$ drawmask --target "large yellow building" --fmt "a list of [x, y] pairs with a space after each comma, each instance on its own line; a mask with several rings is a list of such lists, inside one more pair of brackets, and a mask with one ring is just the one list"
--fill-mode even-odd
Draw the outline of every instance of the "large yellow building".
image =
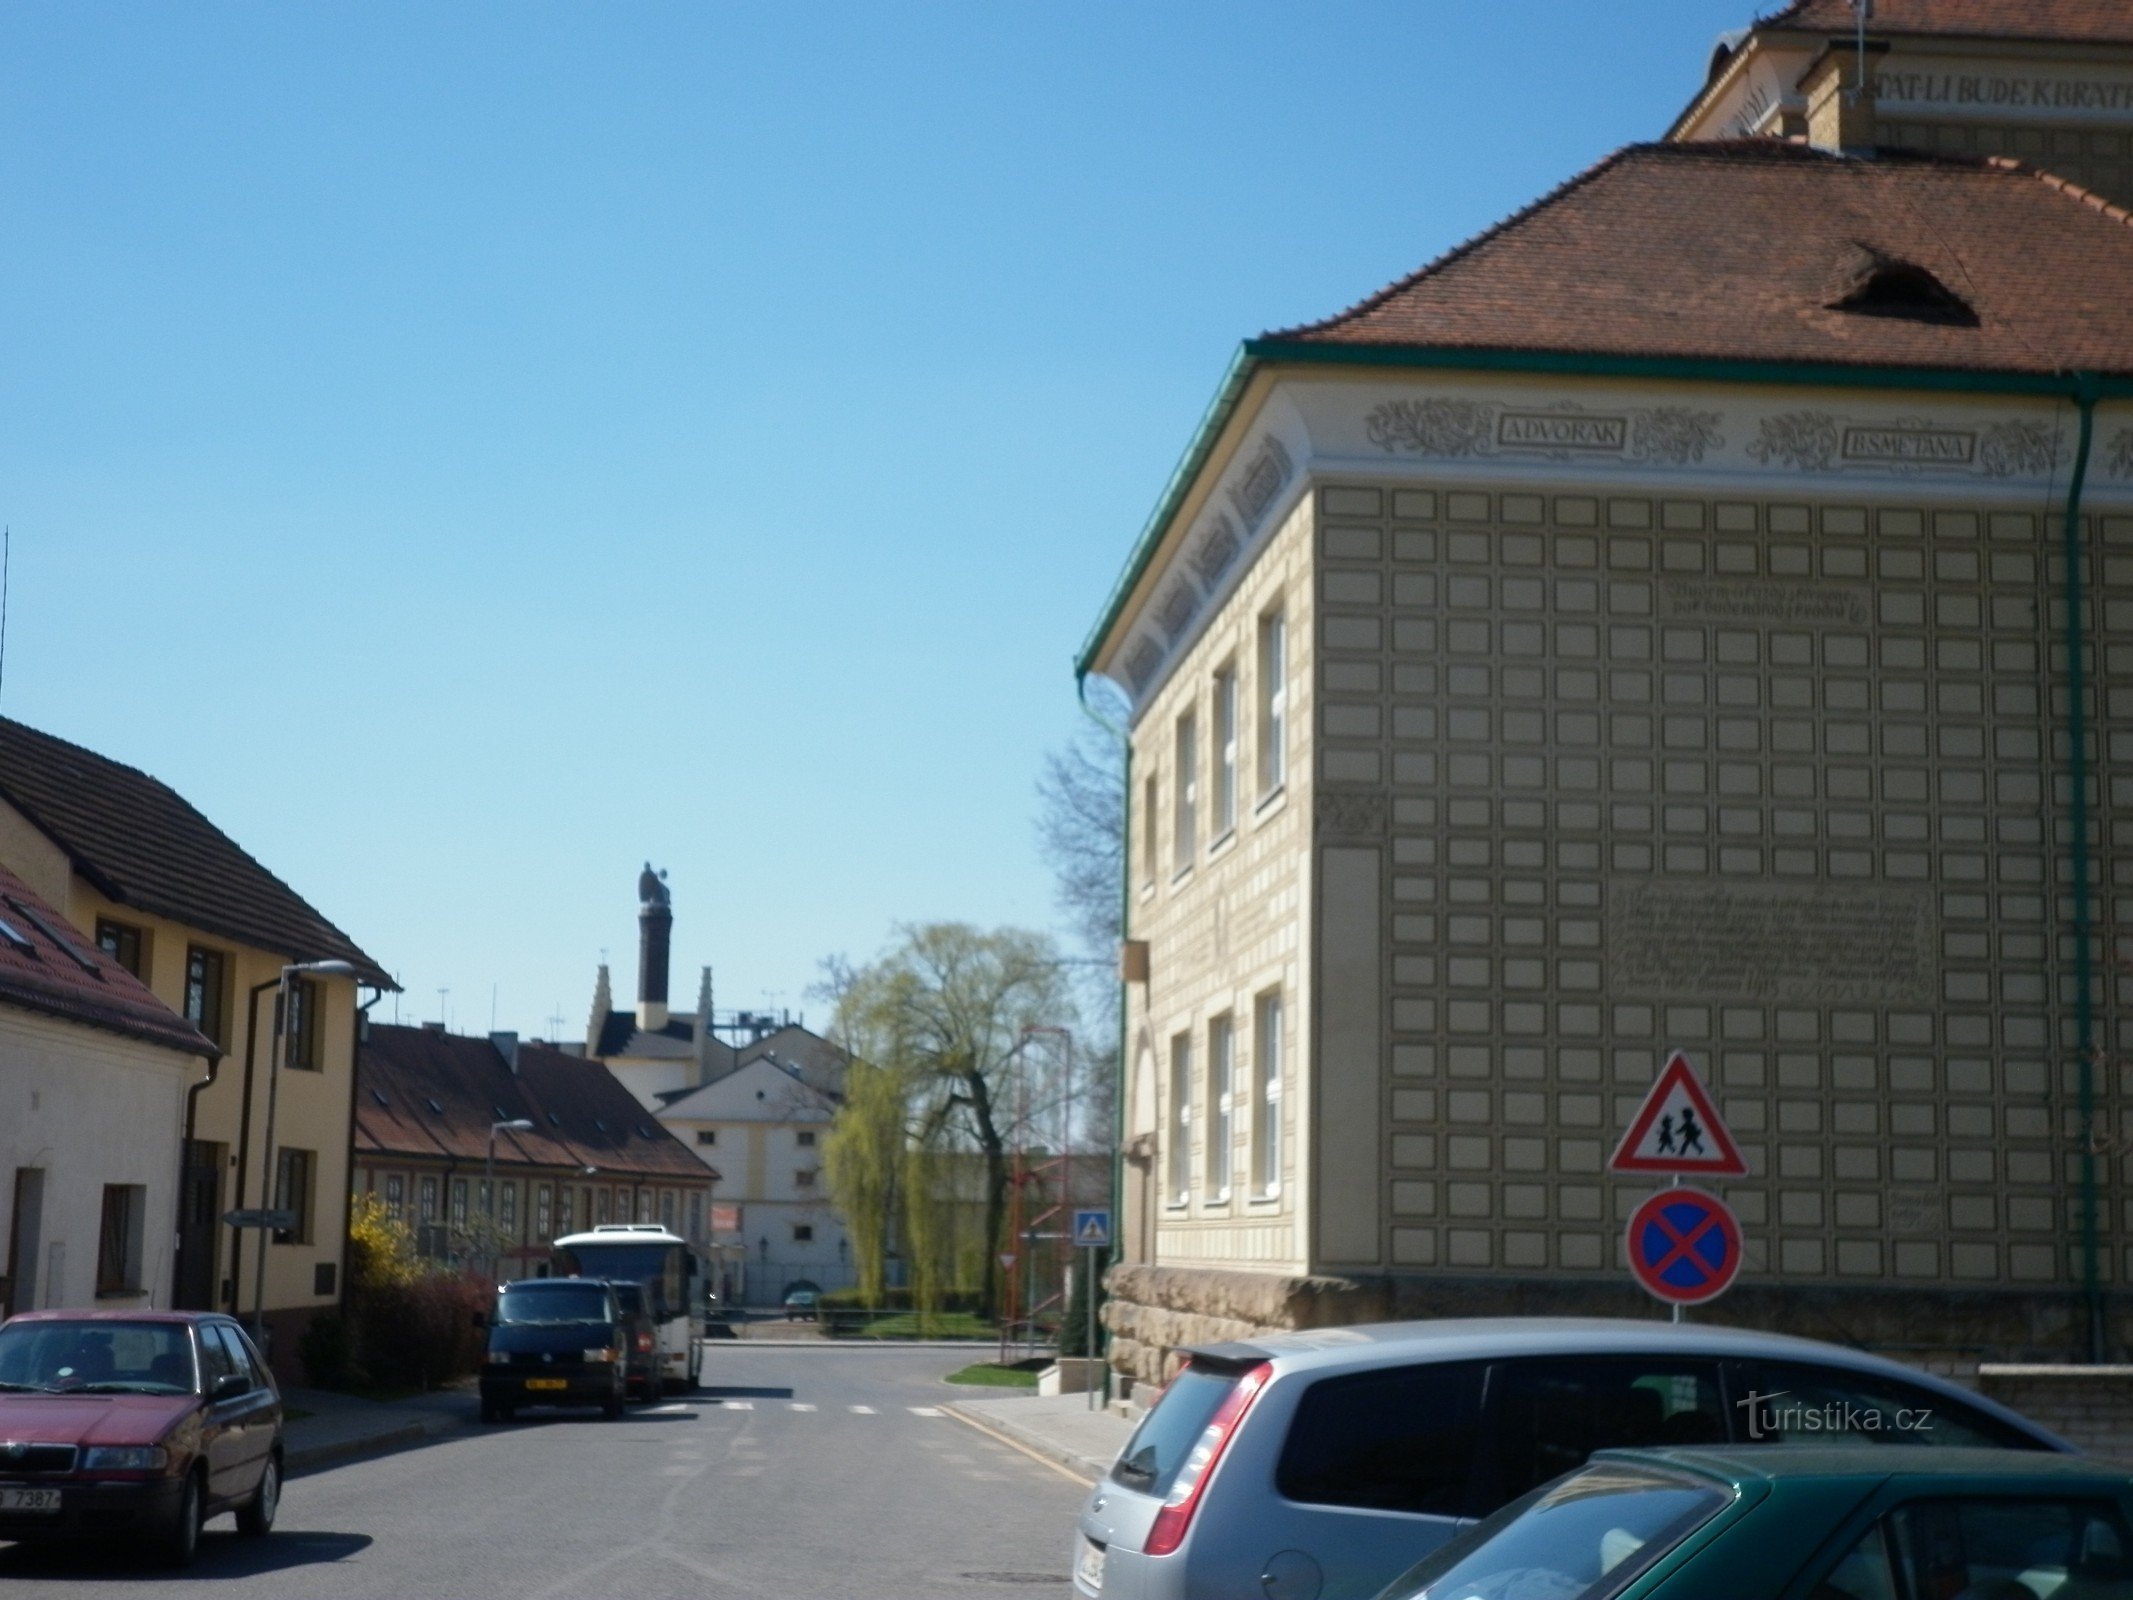
[[[231, 1209], [270, 1207], [295, 1211], [295, 1226], [264, 1234], [264, 1305], [277, 1367], [290, 1372], [295, 1342], [316, 1311], [339, 1306], [343, 1288], [358, 987], [391, 988], [390, 977], [344, 934], [168, 787], [135, 769], [10, 720], [0, 719], [0, 864], [13, 871], [223, 1052], [220, 1060], [194, 1083], [183, 1115], [166, 1132], [173, 1151], [182, 1149], [175, 1277], [157, 1303], [252, 1312], [264, 1233], [232, 1228], [221, 1221]], [[295, 978], [270, 1136], [268, 1120], [276, 1002], [284, 965], [321, 961], [344, 963], [353, 975]]]
[[[1832, 73], [1954, 50], [1995, 71], [2117, 82], [2133, 49], [2133, 12], [2084, 4], [1882, 3], [1897, 38], [1839, 39], [1834, 5], [1805, 0], [1730, 48], [1676, 141], [1624, 149], [1480, 237], [1332, 319], [1246, 343], [1082, 654], [1080, 671], [1112, 680], [1131, 701], [1125, 1263], [1112, 1277], [1113, 1360], [1131, 1380], [1158, 1381], [1180, 1342], [1376, 1316], [1536, 1310], [1647, 1312], [1621, 1258], [1624, 1220], [1650, 1186], [1609, 1177], [1606, 1158], [1668, 1051], [1688, 1052], [1747, 1152], [1749, 1176], [1721, 1185], [1747, 1236], [1742, 1284], [1709, 1315], [1887, 1344], [1933, 1341], [1976, 1354], [2123, 1350], [2130, 1335], [2116, 1078], [2133, 992], [2104, 943], [2133, 877], [2133, 222], [2055, 172], [2017, 162], [1896, 152]], [[2092, 92], [2051, 114], [2107, 180], [2127, 103]], [[1758, 72], [1784, 86], [1769, 124], [1725, 110]], [[2034, 37], [2051, 15], [2114, 31], [2111, 39]], [[1975, 37], [1994, 17], [2028, 19], [2008, 41]], [[1936, 41], [1915, 30], [1953, 15], [1970, 34]]]

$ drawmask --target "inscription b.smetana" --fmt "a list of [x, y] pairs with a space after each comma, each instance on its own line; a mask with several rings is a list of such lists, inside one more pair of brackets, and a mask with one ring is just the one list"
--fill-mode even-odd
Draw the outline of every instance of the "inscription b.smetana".
[[1609, 980], [1611, 988], [1673, 998], [1828, 1004], [1911, 1004], [1931, 1002], [1935, 994], [1933, 956], [1936, 945], [1932, 897], [1925, 890], [1727, 884], [1646, 884], [1611, 888], [1607, 915]]

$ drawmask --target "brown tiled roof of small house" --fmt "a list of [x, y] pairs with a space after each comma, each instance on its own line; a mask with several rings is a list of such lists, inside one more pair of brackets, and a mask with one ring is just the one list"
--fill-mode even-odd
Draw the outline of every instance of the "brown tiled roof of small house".
[[111, 901], [296, 960], [341, 959], [353, 964], [367, 983], [396, 988], [388, 974], [357, 945], [167, 785], [135, 769], [10, 719], [0, 718], [0, 795], [65, 852], [74, 870]]
[[173, 1012], [148, 989], [11, 872], [0, 867], [0, 1004], [32, 1011], [195, 1056], [214, 1057], [222, 1053], [193, 1026]]
[[1891, 156], [1865, 161], [1774, 139], [1630, 145], [1439, 260], [1330, 319], [1267, 337], [1274, 341], [2017, 372], [2133, 372], [2133, 229], [2126, 212], [2014, 160]]
[[372, 1023], [358, 1049], [354, 1146], [357, 1153], [484, 1161], [492, 1123], [524, 1118], [536, 1124], [530, 1131], [499, 1130], [495, 1147], [498, 1163], [596, 1169], [603, 1175], [710, 1183], [718, 1176], [666, 1130], [602, 1064], [529, 1041], [516, 1044], [516, 1067], [490, 1038], [455, 1035], [431, 1029]]
[[[2091, 43], [2133, 43], [2133, 4], [2125, 0], [1876, 0], [1866, 28], [1870, 36], [1919, 35]], [[1783, 28], [1851, 34], [1858, 23], [1852, 0], [1796, 0], [1791, 4], [1757, 22], [1757, 28]]]

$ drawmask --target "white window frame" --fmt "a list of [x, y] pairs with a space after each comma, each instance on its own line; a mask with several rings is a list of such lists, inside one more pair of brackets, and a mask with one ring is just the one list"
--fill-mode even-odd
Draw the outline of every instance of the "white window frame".
[[1235, 829], [1237, 818], [1238, 709], [1238, 680], [1236, 667], [1233, 661], [1218, 669], [1213, 678], [1212, 743], [1211, 843], [1218, 843]]
[[1198, 736], [1196, 708], [1188, 708], [1177, 717], [1174, 727], [1175, 763], [1173, 833], [1173, 872], [1180, 873], [1192, 867], [1197, 848], [1198, 774]]
[[1272, 1199], [1280, 1195], [1283, 1152], [1282, 1105], [1284, 1040], [1283, 1035], [1284, 1004], [1281, 989], [1273, 988], [1255, 998], [1252, 1039], [1255, 1102], [1252, 1135], [1252, 1185], [1256, 1197]]
[[1234, 1167], [1235, 1027], [1233, 1014], [1226, 1012], [1208, 1021], [1208, 1109], [1205, 1160], [1207, 1197], [1213, 1201], [1228, 1201], [1231, 1193]]
[[1183, 1207], [1190, 1201], [1192, 1167], [1190, 1143], [1192, 1119], [1192, 1037], [1189, 1031], [1176, 1034], [1171, 1038], [1167, 1161], [1168, 1167], [1168, 1204]]
[[1257, 628], [1258, 751], [1259, 797], [1263, 802], [1285, 786], [1288, 708], [1287, 683], [1288, 659], [1285, 610], [1279, 603], [1261, 614]]
[[1160, 792], [1158, 774], [1152, 771], [1143, 777], [1143, 816], [1144, 828], [1142, 846], [1143, 888], [1152, 890], [1157, 880], [1160, 855], [1159, 840]]

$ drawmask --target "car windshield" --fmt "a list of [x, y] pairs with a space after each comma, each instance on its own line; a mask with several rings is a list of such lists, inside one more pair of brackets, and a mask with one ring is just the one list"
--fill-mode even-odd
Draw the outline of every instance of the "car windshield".
[[608, 1290], [597, 1284], [556, 1283], [508, 1287], [500, 1296], [497, 1321], [510, 1324], [603, 1322], [609, 1319]]
[[84, 1319], [19, 1321], [0, 1328], [0, 1390], [16, 1392], [79, 1392], [189, 1394], [197, 1392], [196, 1369], [188, 1327], [178, 1323], [140, 1323]]
[[1581, 1470], [1510, 1504], [1465, 1534], [1443, 1546], [1383, 1591], [1379, 1600], [1601, 1600], [1615, 1594], [1729, 1502], [1731, 1491], [1712, 1484], [1636, 1467], [1605, 1463]]

